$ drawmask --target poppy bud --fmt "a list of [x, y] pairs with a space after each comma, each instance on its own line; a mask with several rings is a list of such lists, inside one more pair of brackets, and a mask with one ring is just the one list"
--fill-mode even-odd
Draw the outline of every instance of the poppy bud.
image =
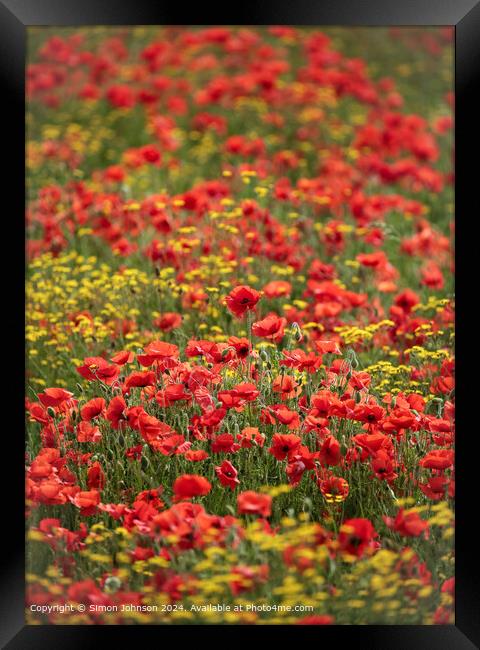
[[298, 342], [302, 341], [303, 335], [302, 337], [302, 332], [297, 322], [293, 322], [295, 323], [292, 323], [292, 332], [295, 339]]
[[118, 577], [114, 576], [109, 576], [105, 581], [105, 592], [110, 594], [114, 593], [119, 590], [122, 584], [120, 579]]

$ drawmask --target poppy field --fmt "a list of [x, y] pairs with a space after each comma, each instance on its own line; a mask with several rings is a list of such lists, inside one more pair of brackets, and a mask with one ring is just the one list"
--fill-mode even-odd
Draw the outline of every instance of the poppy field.
[[27, 72], [26, 357], [26, 617], [29, 624], [292, 624], [296, 625], [449, 624], [454, 623], [454, 315], [453, 32], [447, 28], [177, 27], [29, 28]]

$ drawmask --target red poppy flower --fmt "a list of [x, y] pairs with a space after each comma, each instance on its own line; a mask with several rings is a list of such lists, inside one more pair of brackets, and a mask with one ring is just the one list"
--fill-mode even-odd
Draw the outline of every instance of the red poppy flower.
[[392, 448], [392, 442], [386, 435], [380, 432], [377, 432], [369, 434], [365, 433], [353, 436], [352, 441], [358, 445], [370, 455], [374, 456], [380, 449], [384, 448], [388, 450]]
[[164, 312], [160, 317], [156, 318], [153, 322], [154, 326], [166, 332], [170, 331], [181, 326], [182, 320], [182, 316], [175, 312]]
[[123, 392], [128, 392], [131, 388], [151, 386], [154, 386], [156, 382], [156, 374], [152, 371], [135, 371], [126, 377], [124, 384], [125, 391]]
[[321, 475], [318, 479], [318, 485], [323, 496], [328, 503], [341, 503], [346, 499], [349, 493], [349, 483], [343, 478], [330, 475], [322, 477]]
[[313, 469], [315, 466], [315, 460], [318, 456], [317, 452], [312, 452], [305, 446], [301, 445], [294, 450], [288, 457], [288, 464], [286, 468], [286, 472], [288, 479], [290, 485], [297, 485], [301, 480], [305, 471]]
[[249, 342], [247, 338], [240, 338], [233, 336], [228, 339], [228, 345], [234, 348], [236, 354], [239, 359], [244, 359], [248, 357], [251, 351], [251, 347]]
[[421, 467], [429, 469], [443, 470], [452, 466], [454, 461], [454, 452], [450, 449], [439, 449], [437, 450], [433, 450], [426, 455], [419, 463]]
[[134, 360], [134, 353], [130, 351], [126, 350], [127, 351], [121, 351], [117, 353], [111, 357], [111, 361], [116, 364], [121, 366], [130, 363]]
[[263, 447], [265, 440], [265, 436], [259, 432], [258, 428], [254, 427], [245, 427], [236, 437], [240, 444], [240, 448], [251, 448], [254, 444], [260, 447]]
[[47, 424], [51, 419], [46, 408], [39, 403], [33, 403], [28, 405], [28, 411], [31, 417], [31, 420], [38, 422], [42, 424]]
[[300, 446], [301, 442], [301, 438], [299, 436], [288, 434], [274, 434], [272, 438], [272, 445], [268, 450], [277, 460], [282, 461]]
[[233, 490], [235, 490], [236, 486], [240, 484], [240, 482], [237, 477], [238, 473], [234, 466], [226, 459], [220, 466], [216, 466], [215, 469], [216, 474], [218, 477], [221, 484], [225, 487], [229, 487]]
[[261, 419], [262, 423], [271, 424], [279, 423], [285, 425], [290, 429], [298, 429], [300, 422], [299, 414], [295, 411], [290, 410], [285, 405], [282, 404], [278, 405], [274, 405], [267, 409], [262, 410]]
[[143, 445], [136, 445], [136, 446], [128, 448], [125, 453], [126, 458], [130, 460], [138, 460], [141, 458], [143, 449]]
[[60, 505], [65, 503], [67, 499], [64, 493], [63, 494], [64, 486], [56, 479], [43, 481], [33, 492], [33, 497], [37, 502], [49, 505]]
[[342, 551], [354, 556], [361, 557], [364, 553], [371, 545], [377, 534], [370, 520], [362, 518], [347, 519], [340, 528], [340, 532], [338, 537], [339, 547]]
[[108, 101], [113, 105], [118, 108], [131, 108], [135, 103], [135, 97], [134, 93], [131, 88], [127, 85], [117, 84], [119, 85], [114, 85], [109, 88], [106, 94]]
[[295, 349], [293, 350], [282, 350], [282, 353], [285, 358], [280, 361], [280, 365], [295, 368], [300, 371], [306, 371], [309, 373], [315, 373], [322, 364], [322, 357], [316, 355], [312, 352], [308, 353], [301, 349]]
[[145, 161], [149, 163], [155, 164], [161, 162], [161, 154], [156, 146], [152, 145], [145, 145], [140, 148], [140, 152]]
[[396, 465], [385, 449], [380, 449], [375, 454], [371, 462], [371, 465], [376, 477], [381, 480], [385, 480], [391, 483], [398, 475], [394, 472]]
[[451, 596], [455, 596], [455, 577], [454, 577], [447, 579], [442, 585], [441, 589], [441, 593], [447, 593], [451, 595]]
[[254, 384], [250, 383], [241, 383], [243, 384], [238, 384], [234, 387], [234, 391], [243, 399], [248, 402], [254, 401], [258, 396], [260, 392]]
[[270, 517], [271, 511], [272, 497], [266, 494], [261, 494], [254, 491], [246, 491], [239, 494], [237, 498], [237, 509], [239, 514], [256, 514], [265, 517]]
[[38, 397], [41, 403], [46, 407], [57, 407], [64, 402], [69, 400], [73, 397], [73, 393], [70, 392], [61, 388], [47, 388], [43, 393], [39, 393]]
[[186, 401], [191, 400], [192, 397], [191, 394], [185, 391], [185, 387], [183, 383], [169, 384], [164, 390], [158, 391], [155, 395], [155, 399], [158, 404], [162, 407], [167, 407], [179, 401], [186, 400]]
[[263, 291], [266, 297], [271, 299], [281, 297], [283, 296], [288, 297], [292, 290], [292, 286], [290, 282], [278, 280], [276, 280], [268, 283], [263, 289]]
[[302, 389], [300, 385], [296, 382], [294, 378], [287, 375], [279, 375], [274, 381], [272, 385], [272, 391], [279, 393], [282, 400], [286, 400], [291, 399], [301, 394]]
[[373, 404], [359, 404], [354, 411], [353, 417], [354, 419], [371, 425], [377, 423], [383, 418], [385, 414], [385, 410], [381, 407], [377, 405]]
[[417, 512], [411, 510], [406, 512], [402, 507], [399, 511], [394, 519], [384, 516], [383, 518], [388, 527], [404, 536], [408, 536], [417, 537], [428, 530], [429, 525], [427, 521], [422, 520]]
[[338, 342], [330, 340], [315, 340], [314, 344], [318, 352], [322, 354], [328, 353], [333, 354], [341, 354], [341, 350]]
[[160, 421], [156, 418], [147, 414], [146, 412], [141, 412], [138, 417], [138, 424], [140, 432], [145, 441], [150, 444], [154, 441], [161, 441], [166, 437], [170, 436], [176, 432], [168, 425]]
[[217, 436], [211, 445], [211, 449], [213, 453], [234, 453], [240, 449], [240, 445], [236, 443], [233, 435], [226, 433]]
[[342, 457], [339, 443], [334, 436], [327, 436], [322, 445], [319, 455], [319, 459], [322, 465], [327, 465], [334, 466], [339, 464]]
[[104, 398], [94, 398], [86, 403], [81, 409], [80, 412], [82, 420], [89, 421], [103, 414], [104, 409], [106, 404]]
[[409, 313], [415, 305], [419, 304], [420, 300], [417, 294], [410, 289], [406, 289], [406, 290], [396, 296], [394, 303], [397, 307], [401, 308], [404, 312]]
[[130, 553], [130, 556], [134, 562], [137, 561], [143, 561], [147, 560], [155, 555], [154, 549], [150, 548], [146, 548], [138, 546]]
[[126, 402], [122, 396], [114, 396], [111, 400], [106, 411], [106, 417], [109, 421], [113, 429], [118, 429], [121, 422], [126, 422], [126, 417], [125, 413], [126, 407]]
[[99, 462], [97, 461], [90, 467], [87, 473], [87, 484], [90, 490], [95, 488], [102, 489], [105, 485], [106, 480], [105, 475]]
[[110, 386], [118, 377], [120, 373], [120, 368], [115, 364], [111, 364], [101, 357], [88, 357], [84, 359], [84, 365], [76, 368], [76, 370], [81, 376], [90, 381], [98, 380]]
[[278, 343], [284, 336], [284, 329], [287, 323], [286, 318], [280, 317], [274, 313], [270, 313], [267, 317], [252, 324], [252, 331], [254, 335]]
[[237, 318], [241, 318], [246, 312], [254, 309], [260, 298], [260, 293], [249, 286], [241, 285], [234, 288], [226, 298], [226, 304], [228, 308]]
[[163, 341], [154, 341], [145, 347], [144, 354], [137, 354], [137, 361], [143, 366], [150, 367], [154, 362], [158, 362], [161, 366], [162, 369], [171, 368], [176, 365], [179, 354], [179, 350], [177, 346]]
[[449, 481], [447, 477], [443, 475], [430, 477], [425, 484], [419, 483], [418, 485], [421, 490], [428, 498], [436, 501], [441, 500], [446, 498], [447, 491], [449, 488]]
[[184, 435], [175, 434], [163, 436], [161, 439], [152, 439], [149, 443], [150, 448], [154, 451], [159, 452], [166, 456], [179, 455], [183, 454], [190, 448], [192, 443], [190, 441], [186, 441]]
[[444, 279], [442, 271], [436, 263], [430, 260], [421, 270], [422, 278], [421, 284], [430, 288], [438, 290], [443, 288], [444, 284]]
[[209, 481], [205, 478], [199, 475], [190, 475], [184, 474], [176, 479], [173, 485], [173, 490], [176, 500], [190, 499], [197, 496], [203, 496], [209, 493], [212, 487]]
[[224, 391], [220, 391], [217, 395], [218, 399], [226, 409], [236, 409], [241, 410], [246, 401], [236, 390], [226, 390]]
[[80, 509], [80, 514], [84, 516], [88, 516], [93, 514], [96, 512], [98, 504], [100, 503], [100, 494], [97, 490], [93, 489], [89, 491], [83, 491], [78, 492], [72, 497], [70, 499], [74, 505]]
[[327, 302], [316, 303], [314, 310], [315, 318], [320, 320], [325, 319], [333, 318], [338, 315], [343, 311], [344, 307], [339, 302], [327, 301]]
[[209, 457], [208, 453], [205, 451], [200, 449], [196, 450], [192, 450], [190, 449], [184, 454], [184, 458], [189, 461], [194, 462], [200, 462], [204, 460]]
[[102, 434], [98, 426], [95, 426], [86, 421], [83, 421], [78, 424], [77, 429], [76, 435], [79, 442], [91, 442], [96, 443], [100, 442], [102, 438]]

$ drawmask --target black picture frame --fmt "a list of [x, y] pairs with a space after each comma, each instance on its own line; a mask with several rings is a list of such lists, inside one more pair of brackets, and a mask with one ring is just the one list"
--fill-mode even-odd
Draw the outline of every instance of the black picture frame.
[[[427, 647], [437, 649], [466, 650], [480, 646], [480, 601], [476, 569], [478, 553], [478, 535], [475, 531], [476, 516], [478, 427], [468, 420], [478, 401], [477, 379], [468, 379], [468, 369], [478, 367], [478, 359], [474, 315], [467, 316], [468, 309], [475, 308], [476, 295], [467, 282], [475, 277], [476, 244], [479, 240], [472, 229], [479, 216], [477, 147], [479, 107], [474, 91], [480, 86], [480, 1], [476, 0], [331, 0], [262, 1], [255, 6], [238, 3], [232, 16], [222, 7], [136, 0], [0, 0], [0, 69], [4, 143], [3, 157], [6, 164], [3, 188], [4, 316], [8, 332], [7, 359], [3, 359], [5, 385], [3, 393], [3, 486], [1, 491], [2, 539], [0, 590], [0, 641], [3, 647], [12, 650], [51, 648], [95, 648], [117, 637], [125, 644], [137, 644], [148, 635], [158, 642], [180, 641], [186, 633], [198, 641], [219, 631], [218, 626], [163, 627], [153, 626], [26, 626], [24, 618], [24, 485], [18, 467], [24, 454], [24, 440], [20, 432], [24, 429], [23, 380], [20, 361], [23, 349], [24, 273], [21, 264], [25, 251], [24, 231], [19, 225], [25, 206], [24, 178], [25, 174], [25, 70], [26, 28], [30, 26], [120, 25], [137, 24], [177, 25], [182, 24], [261, 24], [396, 26], [448, 25], [455, 27], [456, 124], [455, 205], [459, 216], [456, 240], [457, 302], [461, 315], [456, 324], [459, 334], [457, 346], [458, 428], [461, 434], [456, 454], [458, 485], [456, 551], [456, 624], [449, 626], [364, 626], [354, 629], [349, 626], [301, 627], [282, 626], [281, 634], [286, 641], [308, 641], [346, 645], [350, 641], [357, 648], [402, 650]], [[272, 628], [267, 626], [227, 627], [219, 630], [233, 639], [244, 640], [254, 634], [260, 643], [271, 640]], [[9, 464], [12, 472], [6, 479]]]

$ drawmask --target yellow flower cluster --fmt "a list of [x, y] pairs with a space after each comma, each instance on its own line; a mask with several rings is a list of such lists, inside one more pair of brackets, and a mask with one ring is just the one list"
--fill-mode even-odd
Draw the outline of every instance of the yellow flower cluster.
[[[89, 574], [95, 579], [109, 573], [113, 577], [104, 581], [104, 593], [114, 595], [117, 589], [128, 589], [132, 583], [143, 593], [142, 602], [154, 609], [147, 614], [149, 623], [246, 623], [291, 623], [306, 615], [331, 615], [336, 619], [347, 614], [355, 620], [357, 609], [365, 622], [385, 624], [401, 621], [413, 623], [428, 623], [436, 604], [452, 605], [447, 595], [436, 590], [427, 573], [418, 573], [419, 560], [412, 548], [385, 548], [361, 558], [338, 555], [334, 561], [326, 545], [316, 543], [318, 528], [305, 513], [296, 518], [284, 516], [276, 535], [269, 534], [259, 522], [251, 522], [244, 527], [240, 545], [223, 546], [213, 541], [186, 553], [173, 553], [170, 560], [159, 554], [145, 560], [133, 560], [132, 553], [137, 543], [137, 533], [121, 527], [111, 530], [101, 523], [93, 525], [85, 541], [86, 549], [80, 552], [78, 562], [85, 563]], [[441, 536], [437, 544], [445, 544], [442, 561], [447, 570], [453, 560], [453, 549], [448, 541], [453, 533], [453, 514], [446, 501], [437, 504], [413, 508], [406, 512], [424, 513], [431, 529], [439, 529]], [[62, 576], [57, 567], [51, 565], [43, 577], [28, 573], [27, 580], [28, 585], [39, 585], [53, 596], [61, 598], [75, 579]], [[178, 584], [179, 600], [172, 602], [166, 593], [155, 590], [151, 581], [156, 572], [166, 568], [183, 577]], [[264, 576], [274, 567], [277, 579], [270, 591], [262, 589]], [[144, 612], [134, 611], [122, 614], [122, 621], [142, 623]], [[63, 623], [85, 622], [85, 618], [74, 614], [69, 618], [62, 617]], [[280, 560], [288, 548], [291, 552], [292, 562], [285, 563]], [[284, 493], [290, 486], [277, 486], [274, 497]], [[398, 506], [412, 504], [412, 498], [398, 500]], [[106, 612], [103, 620], [107, 623], [117, 620]], [[207, 603], [223, 603], [223, 608], [211, 608]], [[41, 542], [44, 537], [32, 535], [29, 539]], [[176, 544], [176, 536], [171, 536], [165, 543]], [[30, 623], [36, 621], [36, 616], [29, 612]], [[344, 561], [349, 570], [341, 570]]]

